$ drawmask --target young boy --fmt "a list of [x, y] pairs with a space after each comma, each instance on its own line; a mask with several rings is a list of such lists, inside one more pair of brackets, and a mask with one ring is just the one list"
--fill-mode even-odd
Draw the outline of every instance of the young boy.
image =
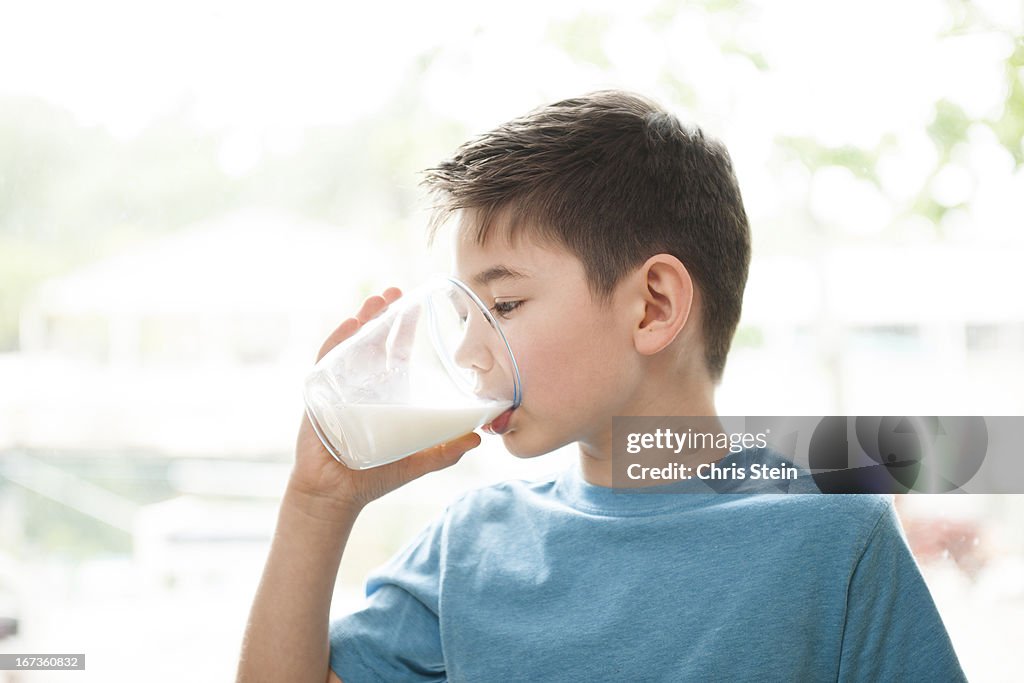
[[[616, 416], [715, 416], [713, 397], [740, 314], [750, 254], [749, 226], [726, 148], [643, 98], [623, 92], [602, 92], [550, 105], [464, 144], [452, 159], [427, 172], [427, 183], [442, 199], [432, 233], [447, 215], [457, 213], [455, 272], [498, 315], [523, 377], [523, 405], [488, 426], [517, 457], [535, 457], [570, 443], [578, 444], [580, 464], [545, 482], [509, 482], [466, 493], [368, 580], [366, 609], [328, 624], [330, 598], [348, 533], [364, 505], [414, 478], [453, 464], [480, 440], [474, 433], [380, 468], [354, 472], [332, 460], [304, 420], [268, 563], [250, 615], [239, 671], [239, 681], [393, 681], [964, 680], [956, 655], [907, 545], [889, 499], [879, 496], [773, 495], [635, 495], [612, 490], [612, 418]], [[391, 288], [368, 302], [325, 341], [321, 356], [399, 297]], [[763, 450], [710, 457], [745, 462], [777, 456]]]

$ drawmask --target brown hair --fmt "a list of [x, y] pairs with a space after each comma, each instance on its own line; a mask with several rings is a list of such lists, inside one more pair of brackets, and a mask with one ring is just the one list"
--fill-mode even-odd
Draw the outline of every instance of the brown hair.
[[620, 279], [656, 253], [671, 253], [684, 264], [702, 294], [705, 361], [713, 379], [719, 381], [740, 314], [750, 258], [749, 226], [729, 155], [722, 142], [706, 136], [700, 128], [681, 124], [677, 118], [643, 96], [619, 91], [602, 91], [544, 106], [461, 145], [453, 157], [425, 171], [423, 184], [438, 198], [429, 230], [431, 238], [452, 213], [468, 208], [477, 212], [477, 241], [484, 243], [499, 211], [514, 231], [526, 224], [536, 237], [551, 239], [581, 260], [591, 289], [598, 299], [607, 302]]

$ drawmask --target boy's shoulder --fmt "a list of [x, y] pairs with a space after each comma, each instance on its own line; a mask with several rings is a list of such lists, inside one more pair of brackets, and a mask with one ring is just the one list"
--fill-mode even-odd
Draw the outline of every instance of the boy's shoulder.
[[822, 538], [835, 538], [840, 535], [848, 535], [866, 540], [874, 531], [882, 520], [895, 515], [892, 496], [877, 494], [820, 494], [764, 494], [751, 497], [751, 503], [759, 508], [759, 513], [768, 523], [785, 523], [791, 526], [805, 527], [811, 532], [824, 534]]

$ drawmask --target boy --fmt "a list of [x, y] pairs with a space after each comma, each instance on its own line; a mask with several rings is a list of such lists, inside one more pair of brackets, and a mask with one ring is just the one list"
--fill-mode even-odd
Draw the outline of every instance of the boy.
[[[613, 416], [715, 416], [713, 396], [738, 321], [750, 255], [749, 227], [726, 148], [643, 98], [623, 92], [601, 92], [544, 107], [463, 145], [452, 159], [428, 171], [426, 182], [442, 199], [432, 233], [448, 214], [458, 213], [455, 271], [499, 317], [524, 379], [523, 405], [488, 426], [517, 457], [535, 457], [575, 441], [580, 464], [546, 482], [508, 482], [466, 493], [367, 581], [368, 607], [328, 625], [329, 600], [348, 533], [363, 505], [418, 476], [454, 463], [480, 440], [474, 433], [380, 468], [353, 472], [331, 459], [304, 420], [267, 567], [250, 614], [238, 680], [324, 681], [765, 680], [964, 680], [955, 654], [887, 498], [877, 496], [713, 495], [628, 495], [611, 489]], [[327, 339], [321, 356], [400, 296], [393, 288], [370, 300]], [[705, 455], [705, 462], [778, 458], [762, 451]]]

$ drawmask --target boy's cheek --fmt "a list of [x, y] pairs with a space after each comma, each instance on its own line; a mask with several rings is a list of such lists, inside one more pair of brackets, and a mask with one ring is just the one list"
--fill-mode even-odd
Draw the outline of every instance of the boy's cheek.
[[523, 377], [525, 398], [526, 387], [532, 387], [545, 392], [570, 389], [578, 378], [578, 372], [574, 365], [575, 355], [569, 345], [561, 341], [535, 340], [520, 363], [520, 371]]
[[569, 316], [564, 312], [546, 311], [531, 326], [517, 326], [515, 339], [509, 339], [522, 378], [524, 405], [540, 410], [557, 410], [559, 415], [571, 419], [582, 410], [579, 404], [590, 405], [618, 381], [616, 373], [622, 351], [611, 343], [607, 322], [594, 315]]

